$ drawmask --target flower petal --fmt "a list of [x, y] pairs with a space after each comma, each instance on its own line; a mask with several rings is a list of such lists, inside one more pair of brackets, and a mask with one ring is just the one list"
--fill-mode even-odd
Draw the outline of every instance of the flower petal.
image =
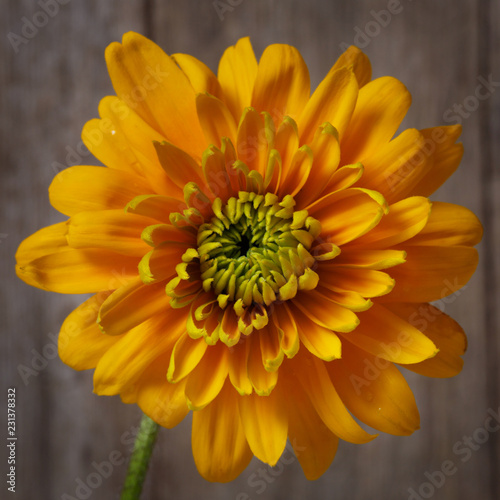
[[117, 208], [122, 208], [132, 199], [136, 196], [152, 192], [150, 188], [143, 178], [125, 172], [113, 169], [94, 166], [75, 166], [64, 170], [56, 175], [49, 188], [50, 202], [55, 209], [66, 215], [70, 216], [82, 211], [92, 211]]
[[160, 314], [151, 317], [124, 335], [106, 352], [97, 365], [94, 375], [94, 392], [100, 395], [111, 395], [118, 394], [136, 381], [150, 364], [161, 355], [172, 350], [176, 341], [185, 328], [185, 316], [172, 309], [167, 309]]
[[302, 111], [309, 98], [310, 90], [310, 81], [308, 68], [298, 50], [291, 46], [284, 44], [272, 44], [265, 49], [260, 59], [253, 91], [251, 105], [259, 111], [269, 111], [277, 127], [286, 114], [296, 120]]
[[148, 245], [140, 239], [143, 229], [156, 221], [152, 219], [134, 214], [128, 214], [122, 210], [106, 210], [104, 211], [81, 212], [72, 216], [68, 223], [67, 241], [70, 247], [77, 248], [100, 248], [131, 256], [142, 257], [148, 250]]
[[200, 159], [204, 144], [202, 131], [197, 119], [194, 90], [185, 74], [163, 50], [150, 40], [136, 33], [130, 32], [123, 36], [122, 45], [116, 42], [109, 45], [106, 50], [105, 55], [109, 73], [117, 95], [146, 122], [177, 146]]
[[[415, 302], [427, 302], [441, 299], [456, 292], [468, 282], [477, 267], [478, 259], [477, 249], [465, 246], [444, 247], [440, 246], [406, 246], [407, 256], [405, 264], [394, 268], [390, 273], [395, 280], [396, 284], [391, 294], [384, 297], [382, 301]], [[420, 284], [417, 288], [414, 283]]]
[[31, 285], [43, 289], [60, 293], [90, 293], [117, 288], [117, 283], [123, 284], [137, 276], [138, 258], [120, 255], [115, 252], [99, 249], [74, 249], [67, 246], [67, 250], [45, 255], [25, 264], [16, 266], [16, 271], [19, 278]]
[[332, 432], [342, 439], [354, 443], [366, 443], [377, 437], [369, 434], [361, 428], [351, 416], [342, 402], [335, 388], [330, 379], [324, 362], [309, 354], [304, 356], [301, 351], [291, 362], [295, 368], [295, 373], [304, 390], [308, 395], [313, 406], [321, 419]]
[[258, 66], [249, 38], [245, 37], [240, 39], [234, 46], [231, 46], [226, 49], [220, 61], [218, 69], [218, 79], [224, 94], [224, 98], [226, 103], [236, 120], [239, 120], [244, 108], [251, 105], [251, 99]]
[[126, 212], [137, 214], [156, 219], [161, 222], [170, 223], [170, 213], [183, 212], [187, 207], [185, 203], [176, 198], [160, 195], [139, 195], [129, 202], [125, 208]]
[[404, 378], [396, 367], [390, 362], [376, 357], [345, 342], [342, 358], [326, 365], [331, 378], [341, 398], [351, 412], [360, 420], [380, 431], [397, 435], [409, 435], [419, 428], [419, 415], [414, 396]]
[[147, 320], [150, 317], [160, 313], [168, 308], [170, 298], [165, 293], [165, 284], [160, 282], [152, 285], [145, 285], [139, 278], [135, 278], [125, 285], [120, 287], [109, 296], [103, 303], [100, 309], [97, 321], [103, 331], [108, 335], [119, 335], [123, 334]]
[[208, 349], [199, 363], [188, 376], [185, 393], [189, 408], [192, 410], [200, 410], [213, 401], [218, 395], [221, 390], [228, 375], [228, 351], [226, 346], [220, 343]]
[[304, 315], [305, 316], [321, 327], [337, 332], [349, 332], [355, 329], [359, 322], [357, 316], [351, 311], [333, 302], [323, 295], [315, 290], [311, 290], [304, 293], [300, 293], [290, 307], [299, 327]]
[[388, 310], [405, 320], [420, 330], [435, 343], [439, 350], [438, 354], [434, 357], [417, 364], [402, 365], [407, 369], [426, 376], [443, 378], [455, 376], [462, 370], [463, 362], [461, 356], [465, 353], [467, 346], [467, 340], [464, 332], [459, 324], [439, 309], [427, 303], [396, 303], [384, 305]]
[[359, 94], [354, 111], [344, 136], [341, 142], [341, 149], [342, 155], [341, 164], [355, 163], [369, 157], [384, 144], [391, 140], [397, 130], [411, 103], [411, 95], [403, 84], [395, 78], [386, 76], [371, 81], [359, 90]]
[[251, 450], [256, 457], [269, 465], [274, 466], [278, 461], [286, 445], [288, 427], [287, 414], [284, 402], [284, 396], [278, 389], [274, 389], [269, 396], [260, 396], [256, 394], [242, 396], [238, 398], [240, 416], [245, 435]]
[[355, 75], [350, 68], [342, 68], [337, 70], [332, 69], [319, 85], [312, 95], [305, 107], [298, 121], [299, 130], [300, 132], [301, 144], [307, 144], [311, 142], [318, 127], [325, 122], [331, 123], [342, 137], [354, 110], [358, 93], [358, 87]]
[[356, 46], [350, 46], [339, 58], [334, 65], [332, 69], [336, 70], [345, 67], [351, 67], [355, 75], [358, 82], [359, 88], [367, 84], [371, 80], [372, 68], [368, 57]]
[[100, 306], [109, 294], [111, 292], [103, 292], [94, 295], [70, 313], [63, 323], [58, 339], [58, 350], [61, 360], [66, 364], [76, 370], [83, 370], [95, 368], [101, 357], [120, 339], [117, 337], [112, 337], [104, 334], [99, 328], [96, 320]]
[[163, 427], [172, 428], [179, 424], [189, 412], [185, 397], [185, 380], [173, 385], [166, 380], [166, 371], [168, 367], [169, 358], [164, 355], [158, 358], [148, 366], [136, 383], [136, 402], [143, 412]]
[[314, 480], [320, 477], [328, 468], [332, 462], [337, 450], [339, 438], [330, 431], [311, 404], [308, 397], [299, 384], [288, 383], [287, 391], [294, 396], [287, 399], [289, 426], [288, 435], [296, 456], [300, 463], [305, 475], [308, 480]]
[[427, 222], [431, 212], [431, 203], [427, 198], [421, 197], [410, 197], [390, 205], [388, 214], [383, 217], [378, 225], [370, 231], [353, 242], [355, 245], [366, 246], [370, 248], [388, 248], [408, 240], [417, 234], [423, 229]]
[[432, 341], [409, 323], [397, 316], [381, 305], [374, 303], [371, 309], [359, 314], [360, 323], [356, 330], [342, 336], [342, 338], [352, 343], [358, 347], [374, 355], [392, 362], [404, 364], [416, 363], [435, 356], [439, 352]]
[[224, 102], [211, 95], [205, 94], [198, 94], [196, 98], [196, 104], [198, 116], [207, 142], [211, 145], [221, 148], [221, 138], [228, 137], [234, 144], [237, 133], [237, 124], [234, 118]]
[[203, 409], [193, 413], [192, 436], [192, 446], [194, 459], [199, 472], [207, 481], [227, 482], [232, 481], [246, 468], [252, 457], [239, 416], [238, 399], [230, 385], [227, 381], [226, 384], [216, 399]]
[[224, 96], [219, 82], [215, 74], [202, 62], [196, 58], [188, 54], [176, 53], [171, 56], [175, 62], [179, 65], [181, 69], [188, 78], [193, 88], [197, 93], [206, 92], [220, 99]]
[[474, 213], [462, 206], [449, 203], [439, 202], [432, 202], [432, 209], [427, 224], [419, 233], [406, 243], [410, 245], [441, 246], [445, 247], [465, 245], [466, 246], [474, 246], [480, 242], [483, 234], [483, 229], [481, 223]]
[[177, 341], [173, 350], [168, 369], [167, 376], [168, 381], [172, 383], [176, 383], [184, 378], [191, 373], [201, 360], [206, 352], [208, 346], [204, 339], [193, 339], [185, 332]]
[[271, 394], [277, 383], [278, 379], [278, 371], [266, 371], [263, 360], [264, 354], [261, 350], [261, 343], [259, 337], [261, 333], [260, 331], [257, 335], [253, 335], [246, 337], [245, 342], [249, 342], [249, 351], [247, 363], [248, 375], [255, 392], [258, 396], [266, 397]]

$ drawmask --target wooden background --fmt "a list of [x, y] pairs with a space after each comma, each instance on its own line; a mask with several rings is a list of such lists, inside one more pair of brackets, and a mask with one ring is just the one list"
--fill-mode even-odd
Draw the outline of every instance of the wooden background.
[[[308, 0], [220, 0], [222, 20], [212, 0], [181, 2], [154, 0], [130, 1], [60, 0], [59, 11], [23, 43], [16, 44], [11, 33], [22, 36], [23, 27], [33, 21], [44, 24], [36, 1], [3, 0], [0, 21], [1, 147], [0, 245], [1, 285], [1, 429], [5, 440], [7, 387], [17, 388], [17, 497], [23, 500], [51, 500], [68, 498], [117, 499], [127, 465], [118, 465], [97, 487], [95, 476], [91, 491], [77, 490], [78, 483], [94, 471], [92, 463], [106, 461], [114, 450], [129, 457], [130, 438], [140, 418], [136, 406], [123, 405], [118, 399], [92, 395], [92, 372], [76, 373], [54, 357], [54, 337], [64, 317], [82, 301], [82, 297], [57, 295], [30, 288], [14, 277], [14, 255], [19, 242], [37, 229], [62, 219], [49, 205], [47, 189], [58, 165], [95, 163], [82, 149], [78, 160], [68, 154], [80, 145], [80, 131], [86, 120], [96, 116], [99, 99], [112, 91], [102, 55], [106, 46], [132, 29], [151, 37], [169, 53], [186, 52], [195, 55], [215, 69], [225, 47], [250, 34], [257, 55], [271, 42], [295, 44], [307, 62], [315, 86], [341, 52], [340, 44], [352, 44], [357, 33], [368, 31], [368, 37], [356, 39], [372, 60], [375, 76], [390, 74], [402, 80], [413, 94], [413, 106], [403, 125], [420, 128], [444, 123], [448, 109], [466, 103], [471, 109], [463, 120], [465, 156], [458, 172], [435, 197], [465, 205], [479, 214], [485, 228], [479, 269], [466, 288], [445, 310], [460, 322], [468, 333], [469, 345], [464, 371], [452, 380], [436, 380], [407, 375], [421, 410], [421, 430], [410, 437], [382, 436], [362, 447], [342, 442], [332, 468], [316, 482], [306, 481], [296, 460], [277, 469], [262, 482], [256, 480], [267, 469], [255, 459], [238, 480], [226, 485], [209, 484], [198, 476], [191, 455], [189, 418], [174, 430], [161, 430], [143, 499], [284, 499], [323, 498], [345, 500], [410, 498], [409, 488], [414, 488], [422, 498], [491, 500], [500, 498], [500, 432], [490, 433], [464, 463], [452, 448], [468, 436], [486, 437], [480, 430], [490, 409], [499, 410], [500, 322], [498, 296], [500, 269], [500, 87], [492, 87], [491, 96], [476, 105], [473, 96], [480, 76], [500, 82], [499, 0], [352, 0], [348, 1]], [[440, 487], [422, 484], [449, 459], [457, 469]], [[390, 6], [400, 11], [383, 25], [374, 23], [374, 13]], [[9, 498], [5, 482], [7, 451], [1, 444], [2, 498]], [[33, 366], [36, 373], [21, 379], [19, 368]], [[46, 361], [33, 359], [41, 352]]]

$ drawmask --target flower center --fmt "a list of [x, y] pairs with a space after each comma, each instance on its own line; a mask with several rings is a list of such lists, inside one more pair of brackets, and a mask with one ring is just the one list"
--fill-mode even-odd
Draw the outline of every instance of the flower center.
[[242, 313], [244, 308], [256, 303], [268, 305], [277, 300], [286, 300], [294, 297], [299, 289], [311, 289], [316, 287], [319, 278], [312, 268], [316, 261], [309, 251], [321, 228], [317, 220], [308, 216], [307, 210], [293, 211], [295, 203], [291, 196], [285, 196], [280, 202], [277, 196], [271, 193], [264, 195], [241, 191], [237, 198], [231, 197], [224, 206], [219, 198], [213, 204], [214, 215], [210, 221], [199, 226], [197, 239], [201, 278], [205, 290], [213, 289], [220, 303], [235, 302], [234, 306], [237, 313]]

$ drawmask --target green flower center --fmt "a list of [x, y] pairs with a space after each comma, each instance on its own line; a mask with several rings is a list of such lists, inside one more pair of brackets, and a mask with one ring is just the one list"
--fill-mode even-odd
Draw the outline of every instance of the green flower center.
[[263, 304], [268, 305], [277, 300], [286, 300], [294, 297], [299, 289], [314, 289], [318, 282], [318, 277], [312, 268], [316, 261], [309, 251], [321, 229], [320, 222], [309, 216], [306, 210], [294, 211], [295, 202], [291, 196], [285, 196], [280, 202], [276, 195], [269, 193], [262, 195], [251, 192], [240, 192], [237, 198], [231, 197], [224, 206], [219, 198], [213, 202], [214, 215], [210, 221], [201, 225], [198, 230], [197, 251], [203, 288], [207, 291], [211, 288], [224, 308], [228, 301], [233, 302], [237, 313], [242, 314], [244, 309], [252, 304]]

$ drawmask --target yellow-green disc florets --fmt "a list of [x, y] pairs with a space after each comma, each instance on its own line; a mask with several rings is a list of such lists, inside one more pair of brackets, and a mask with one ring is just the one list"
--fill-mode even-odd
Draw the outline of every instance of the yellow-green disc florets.
[[228, 301], [235, 302], [234, 306], [237, 313], [242, 314], [243, 310], [253, 303], [269, 305], [276, 300], [286, 300], [294, 297], [299, 289], [312, 289], [316, 287], [319, 278], [313, 269], [316, 260], [309, 251], [321, 230], [320, 222], [309, 216], [306, 210], [294, 211], [295, 202], [291, 196], [285, 196], [281, 202], [275, 194], [269, 193], [262, 195], [251, 192], [239, 192], [238, 198], [231, 197], [224, 206], [219, 198], [213, 204], [214, 215], [210, 221], [199, 226], [197, 239], [201, 278], [206, 291], [212, 289], [218, 297], [219, 303], [224, 306]]

